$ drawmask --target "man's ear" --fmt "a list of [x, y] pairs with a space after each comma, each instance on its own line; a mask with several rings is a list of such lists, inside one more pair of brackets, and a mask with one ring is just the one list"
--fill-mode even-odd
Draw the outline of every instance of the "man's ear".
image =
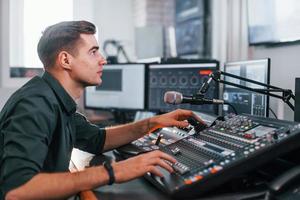
[[58, 61], [60, 66], [65, 69], [71, 69], [71, 65], [70, 67], [72, 57], [70, 53], [69, 55], [69, 53], [65, 51], [61, 51], [58, 55]]

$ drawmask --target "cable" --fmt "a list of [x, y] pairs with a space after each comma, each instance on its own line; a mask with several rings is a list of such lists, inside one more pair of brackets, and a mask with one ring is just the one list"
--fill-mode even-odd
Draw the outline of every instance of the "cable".
[[230, 106], [236, 115], [238, 114], [235, 108], [231, 103], [225, 102], [223, 103], [226, 104]]
[[276, 119], [278, 119], [278, 118], [274, 111], [269, 107], [269, 109]]

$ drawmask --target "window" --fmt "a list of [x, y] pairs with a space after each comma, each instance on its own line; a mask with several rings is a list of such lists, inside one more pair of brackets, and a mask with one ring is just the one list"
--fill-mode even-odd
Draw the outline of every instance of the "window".
[[[62, 21], [66, 21], [73, 20], [73, 0], [26, 0], [9, 0], [9, 30], [10, 34], [9, 49], [9, 66], [16, 69], [27, 68], [42, 68], [43, 66], [38, 57], [37, 52], [37, 44], [43, 30], [48, 26], [56, 23]], [[22, 73], [19, 74], [22, 76]]]
[[300, 2], [297, 0], [267, 0], [263, 1], [259, 0], [248, 0], [248, 11], [249, 40], [250, 44], [254, 45], [258, 44], [272, 44], [292, 42], [300, 40], [300, 18], [299, 14], [300, 8]]

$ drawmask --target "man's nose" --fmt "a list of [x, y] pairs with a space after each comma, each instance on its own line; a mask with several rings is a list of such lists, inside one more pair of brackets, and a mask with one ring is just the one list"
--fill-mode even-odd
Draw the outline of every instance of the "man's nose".
[[101, 60], [101, 64], [103, 65], [107, 64], [107, 60], [103, 58]]
[[102, 55], [100, 55], [100, 64], [103, 65], [107, 64], [107, 62], [106, 58]]

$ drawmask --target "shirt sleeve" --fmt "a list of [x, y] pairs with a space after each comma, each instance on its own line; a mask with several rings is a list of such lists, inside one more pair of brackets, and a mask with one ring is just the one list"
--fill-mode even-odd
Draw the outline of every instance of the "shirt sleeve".
[[5, 120], [3, 128], [1, 131], [4, 137], [3, 148], [3, 155], [1, 168], [2, 190], [3, 196], [12, 189], [16, 188], [24, 184], [41, 171], [45, 159], [48, 151], [48, 146], [51, 140], [51, 134], [55, 126], [55, 117], [54, 108], [48, 100], [41, 97], [32, 97], [23, 99], [16, 104], [14, 108]]
[[76, 128], [76, 142], [75, 147], [84, 151], [98, 155], [99, 154], [101, 154], [104, 148], [105, 141], [106, 137], [106, 132], [104, 128], [99, 128], [99, 127], [95, 125], [90, 123], [83, 115], [77, 112], [76, 112], [74, 116], [74, 121]]

